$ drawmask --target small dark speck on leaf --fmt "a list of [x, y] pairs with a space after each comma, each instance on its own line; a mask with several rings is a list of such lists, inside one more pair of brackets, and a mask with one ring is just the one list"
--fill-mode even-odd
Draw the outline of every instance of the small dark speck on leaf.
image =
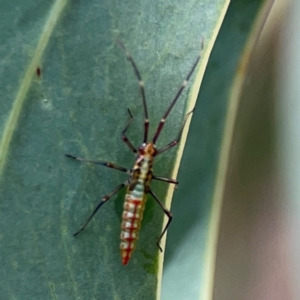
[[41, 69], [42, 68], [38, 67], [36, 69], [36, 74], [39, 78], [41, 75]]

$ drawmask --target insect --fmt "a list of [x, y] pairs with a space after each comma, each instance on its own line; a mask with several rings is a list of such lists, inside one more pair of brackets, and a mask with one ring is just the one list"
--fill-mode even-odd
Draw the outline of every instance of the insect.
[[138, 80], [143, 105], [144, 117], [144, 132], [143, 141], [139, 148], [136, 148], [130, 141], [126, 135], [126, 133], [133, 119], [133, 116], [128, 108], [129, 120], [121, 133], [121, 137], [130, 150], [134, 153], [136, 158], [133, 168], [129, 169], [122, 167], [110, 162], [86, 159], [68, 154], [66, 156], [75, 160], [101, 165], [127, 173], [129, 175], [127, 180], [119, 185], [112, 191], [103, 198], [83, 225], [73, 236], [76, 236], [85, 229], [88, 224], [99, 209], [114, 195], [123, 188], [126, 187], [127, 191], [125, 198], [122, 218], [120, 239], [121, 239], [120, 245], [121, 255], [123, 265], [127, 265], [135, 248], [140, 228], [146, 201], [147, 199], [147, 194], [150, 194], [168, 217], [168, 221], [157, 241], [157, 245], [161, 252], [160, 242], [167, 230], [172, 220], [172, 214], [153, 191], [150, 186], [152, 180], [156, 180], [166, 182], [177, 186], [178, 180], [157, 176], [153, 174], [153, 163], [155, 158], [179, 143], [183, 130], [189, 115], [192, 114], [193, 110], [186, 114], [177, 136], [173, 141], [161, 148], [156, 148], [156, 143], [164, 126], [166, 120], [172, 109], [178, 100], [183, 90], [186, 86], [200, 59], [200, 56], [198, 56], [187, 76], [183, 82], [174, 98], [168, 107], [159, 123], [156, 132], [150, 140], [148, 136], [149, 122], [147, 104], [145, 94], [144, 83], [134, 60], [121, 41], [117, 41], [120, 47], [125, 51], [127, 59], [130, 63]]

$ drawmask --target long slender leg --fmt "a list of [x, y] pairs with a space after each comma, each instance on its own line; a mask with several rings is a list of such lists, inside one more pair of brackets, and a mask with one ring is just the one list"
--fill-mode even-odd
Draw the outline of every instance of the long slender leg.
[[193, 110], [186, 114], [184, 120], [176, 138], [176, 139], [171, 142], [157, 151], [156, 156], [160, 154], [177, 145], [179, 142], [181, 138], [182, 133], [188, 118], [190, 114], [192, 114], [194, 112], [194, 108]]
[[167, 229], [171, 222], [173, 217], [172, 216], [171, 212], [169, 211], [159, 199], [154, 192], [150, 189], [149, 192], [159, 205], [163, 210], [166, 215], [167, 215], [168, 219], [168, 221], [159, 238], [157, 242], [157, 245], [161, 252], [163, 252], [163, 251], [159, 244], [164, 234], [166, 233]]
[[173, 107], [177, 101], [183, 90], [186, 86], [199, 61], [200, 60], [200, 56], [198, 56], [191, 69], [186, 78], [183, 82], [176, 95], [167, 109], [160, 122], [157, 129], [152, 141], [153, 143], [154, 144], [155, 144], [161, 132], [164, 125], [165, 121]]
[[99, 204], [96, 207], [92, 213], [81, 228], [73, 235], [76, 236], [82, 231], [83, 231], [88, 224], [96, 213], [104, 203], [105, 203], [114, 195], [125, 186], [129, 184], [128, 183], [127, 181], [118, 186], [109, 194], [103, 197]]
[[134, 70], [134, 72], [138, 80], [141, 93], [143, 102], [144, 114], [144, 136], [143, 143], [147, 143], [148, 137], [149, 122], [147, 105], [146, 100], [144, 86], [144, 82], [143, 82], [139, 71], [131, 55], [127, 50], [124, 44], [119, 40], [117, 40], [117, 42], [121, 48], [125, 51], [127, 59], [131, 64]]
[[76, 157], [72, 155], [68, 154], [65, 154], [65, 156], [73, 159], [76, 160], [84, 162], [88, 162], [90, 163], [97, 164], [105, 166], [109, 168], [115, 169], [126, 173], [130, 174], [130, 170], [128, 170], [128, 169], [114, 164], [110, 162], [101, 161], [85, 159], [84, 158]]
[[128, 107], [128, 111], [130, 118], [127, 124], [126, 123], [126, 127], [123, 130], [121, 134], [122, 140], [125, 142], [132, 152], [137, 153], [137, 151], [135, 147], [133, 145], [129, 140], [126, 135], [126, 131], [127, 131], [133, 119], [133, 117], [129, 108]]
[[154, 175], [153, 175], [152, 179], [165, 182], [169, 183], [174, 184], [177, 186], [178, 185], [178, 181], [174, 179], [166, 178]]

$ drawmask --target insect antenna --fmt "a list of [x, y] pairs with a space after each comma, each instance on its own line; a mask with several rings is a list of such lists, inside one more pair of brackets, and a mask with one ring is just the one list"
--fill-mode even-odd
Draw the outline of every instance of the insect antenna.
[[160, 122], [157, 129], [152, 141], [153, 143], [154, 144], [155, 144], [163, 128], [165, 122], [169, 114], [179, 98], [183, 90], [186, 86], [197, 65], [200, 59], [200, 55], [199, 55], [193, 65], [190, 71], [180, 87], [177, 93], [171, 103], [167, 109]]
[[127, 50], [124, 44], [119, 40], [116, 40], [117, 44], [125, 51], [127, 59], [131, 64], [134, 70], [135, 76], [137, 77], [139, 84], [140, 90], [142, 97], [144, 112], [144, 136], [143, 143], [147, 143], [148, 137], [149, 124], [148, 111], [145, 94], [144, 83], [142, 79], [139, 71], [131, 55]]

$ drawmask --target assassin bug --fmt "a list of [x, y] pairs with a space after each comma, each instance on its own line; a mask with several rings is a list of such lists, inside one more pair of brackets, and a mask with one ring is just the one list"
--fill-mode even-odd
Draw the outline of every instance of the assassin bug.
[[152, 139], [148, 140], [149, 119], [144, 87], [144, 83], [134, 60], [121, 41], [117, 41], [120, 47], [125, 51], [127, 59], [130, 63], [138, 80], [142, 99], [144, 114], [144, 133], [143, 142], [139, 148], [135, 148], [126, 135], [126, 133], [133, 119], [132, 114], [128, 108], [129, 120], [121, 134], [122, 139], [131, 151], [135, 154], [136, 158], [135, 163], [132, 169], [128, 169], [114, 164], [110, 162], [86, 159], [67, 154], [66, 156], [75, 160], [101, 165], [127, 173], [129, 176], [127, 180], [119, 185], [110, 193], [103, 197], [92, 213], [80, 229], [73, 235], [76, 236], [85, 229], [88, 224], [99, 209], [105, 203], [114, 195], [123, 188], [127, 186], [127, 192], [125, 198], [121, 227], [120, 244], [121, 255], [123, 266], [129, 262], [131, 255], [135, 248], [140, 228], [148, 193], [152, 196], [168, 217], [168, 221], [157, 241], [157, 245], [161, 252], [160, 242], [172, 220], [172, 214], [153, 191], [150, 186], [152, 179], [177, 185], [178, 181], [174, 179], [164, 178], [153, 174], [153, 166], [154, 158], [178, 144], [180, 140], [182, 132], [189, 115], [193, 112], [193, 110], [186, 114], [178, 134], [176, 138], [164, 147], [157, 149], [156, 142], [164, 126], [166, 119], [179, 98], [183, 90], [186, 86], [200, 59], [200, 56], [198, 56], [187, 76], [183, 82], [174, 98], [164, 114]]

